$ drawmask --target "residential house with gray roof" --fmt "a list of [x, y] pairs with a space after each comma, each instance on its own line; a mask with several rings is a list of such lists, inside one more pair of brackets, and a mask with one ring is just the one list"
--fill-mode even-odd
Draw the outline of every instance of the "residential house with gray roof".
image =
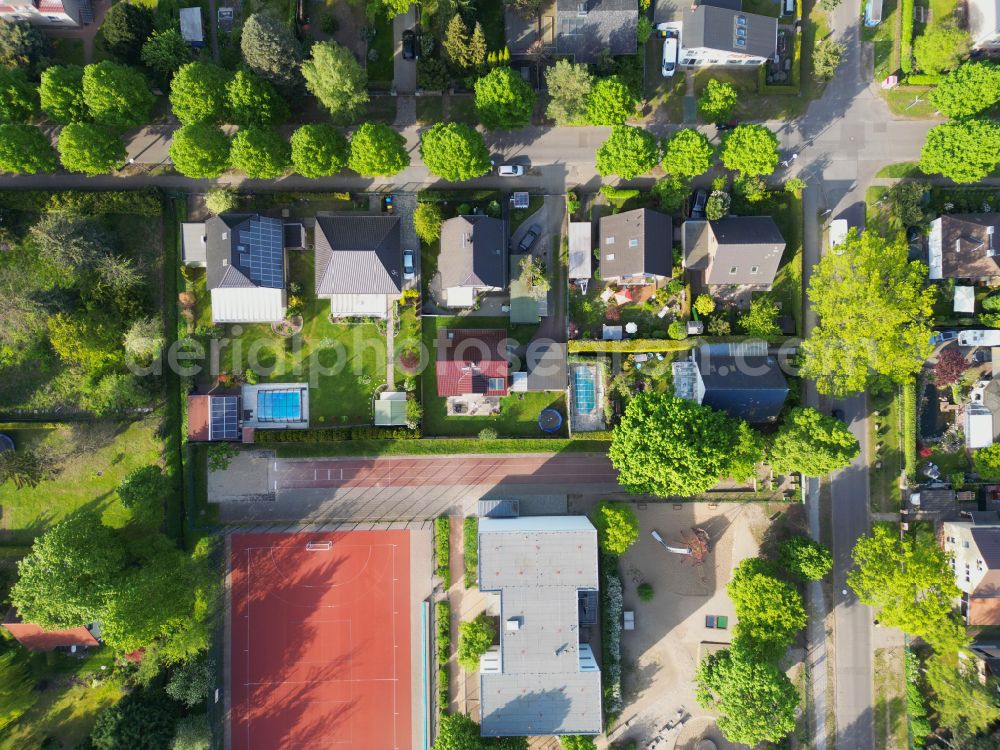
[[483, 292], [503, 290], [507, 283], [507, 247], [504, 224], [501, 220], [482, 215], [468, 215], [455, 217], [442, 223], [438, 264], [445, 305], [449, 307], [471, 307], [475, 305], [477, 295]]
[[487, 736], [594, 735], [602, 732], [601, 675], [589, 641], [600, 629], [597, 614], [598, 589], [597, 532], [585, 516], [536, 516], [532, 517], [480, 518], [478, 529], [478, 580], [480, 591], [494, 598], [490, 610], [499, 612], [499, 644], [490, 648], [480, 660], [481, 735]]
[[637, 47], [638, 0], [557, 0], [555, 17], [533, 13], [525, 16], [512, 9], [506, 10], [505, 19], [507, 47], [513, 57], [530, 55], [537, 49], [562, 57], [569, 57], [578, 63], [596, 63], [605, 49], [612, 55], [636, 54]]
[[940, 537], [944, 550], [948, 555], [957, 586], [961, 592], [959, 604], [966, 624], [970, 626], [1000, 626], [1000, 516], [994, 511], [962, 513], [962, 520], [951, 520], [943, 522]]
[[648, 209], [637, 209], [601, 217], [599, 229], [600, 256], [599, 260], [601, 277], [603, 281], [627, 285], [645, 284], [671, 278], [673, 264], [672, 243], [673, 232], [671, 216]]
[[775, 55], [777, 44], [777, 19], [743, 11], [741, 0], [697, 0], [684, 10], [680, 39], [679, 61], [682, 66], [737, 65], [759, 65]]
[[286, 278], [285, 238], [282, 219], [242, 214], [225, 214], [207, 219], [203, 225], [185, 224], [182, 235], [185, 245], [182, 257], [193, 265], [205, 265], [207, 286], [210, 293], [213, 323], [219, 324], [279, 322], [284, 319], [287, 307], [285, 286]]
[[401, 297], [402, 271], [402, 255], [399, 217], [379, 214], [340, 213], [317, 218], [315, 233], [315, 286], [317, 298], [330, 300], [331, 315], [335, 317], [369, 317], [386, 318], [391, 306]]
[[702, 274], [705, 286], [728, 285], [747, 286], [762, 290], [770, 289], [776, 275], [785, 247], [785, 241], [773, 218], [766, 216], [729, 216], [716, 221], [690, 220], [684, 223], [682, 231], [683, 266], [689, 271]]
[[1000, 277], [1000, 259], [996, 256], [1000, 248], [997, 230], [1000, 225], [1000, 213], [977, 213], [942, 215], [931, 222], [928, 238], [928, 255], [929, 279], [936, 280], [947, 278], [966, 279], [986, 282]]

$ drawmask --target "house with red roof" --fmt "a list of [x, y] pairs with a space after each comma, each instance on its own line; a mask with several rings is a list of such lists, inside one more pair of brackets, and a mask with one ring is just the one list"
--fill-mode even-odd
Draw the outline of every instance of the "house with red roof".
[[77, 27], [94, 22], [94, 17], [91, 0], [0, 0], [0, 18], [11, 22], [25, 21], [35, 25], [55, 27]]
[[23, 622], [16, 609], [10, 608], [3, 622], [3, 627], [22, 645], [30, 651], [37, 652], [49, 652], [58, 648], [77, 649], [87, 648], [98, 646], [99, 642], [88, 627], [80, 627], [61, 630], [47, 630], [36, 624]]
[[505, 354], [506, 331], [497, 329], [440, 329], [437, 340], [436, 369], [438, 395], [442, 397], [457, 397], [475, 395], [490, 397], [502, 397], [509, 393], [509, 364]]

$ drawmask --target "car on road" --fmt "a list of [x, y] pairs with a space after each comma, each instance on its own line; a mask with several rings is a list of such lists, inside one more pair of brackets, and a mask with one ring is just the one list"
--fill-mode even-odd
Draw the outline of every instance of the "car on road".
[[677, 69], [677, 61], [679, 42], [677, 31], [673, 29], [669, 29], [664, 32], [666, 34], [663, 45], [661, 72], [664, 77], [672, 77], [675, 73]]
[[930, 343], [935, 346], [954, 340], [958, 337], [958, 332], [953, 330], [946, 330], [944, 331], [936, 331], [930, 338]]
[[530, 252], [542, 233], [542, 227], [538, 224], [534, 224], [529, 228], [528, 232], [524, 235], [519, 243], [518, 248], [521, 253], [526, 253]]
[[419, 47], [417, 35], [411, 28], [402, 32], [402, 55], [405, 60], [415, 60], [419, 55]]
[[503, 164], [498, 167], [497, 172], [498, 176], [505, 177], [512, 177], [523, 176], [525, 172], [525, 168], [523, 166], [516, 164]]
[[415, 277], [414, 264], [414, 251], [408, 248], [403, 251], [403, 265], [404, 279], [410, 280]]
[[690, 211], [690, 218], [695, 219], [705, 219], [705, 210], [708, 196], [708, 192], [704, 189], [699, 189], [695, 194]]

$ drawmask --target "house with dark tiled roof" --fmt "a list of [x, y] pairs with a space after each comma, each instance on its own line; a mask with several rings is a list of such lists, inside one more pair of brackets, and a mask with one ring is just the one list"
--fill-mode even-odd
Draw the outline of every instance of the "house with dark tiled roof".
[[373, 214], [344, 213], [317, 217], [315, 232], [315, 287], [317, 298], [330, 300], [331, 315], [335, 317], [372, 317], [385, 318], [392, 305], [401, 297], [402, 281], [402, 254], [399, 216]]
[[683, 66], [738, 65], [760, 65], [775, 54], [777, 46], [777, 18], [742, 11], [742, 0], [697, 0], [684, 10], [679, 53], [679, 62]]
[[1000, 213], [945, 214], [931, 222], [928, 238], [928, 256], [929, 278], [935, 280], [950, 278], [988, 281], [1000, 277], [1000, 258], [996, 257], [1000, 249], [1000, 239], [996, 236], [1000, 223]]
[[638, 0], [556, 0], [554, 16], [535, 13], [523, 15], [509, 7], [505, 14], [506, 40], [512, 57], [527, 56], [540, 49], [554, 55], [571, 58], [578, 63], [596, 63], [605, 49], [613, 56], [636, 54], [637, 48]]
[[703, 345], [693, 352], [689, 359], [676, 361], [672, 366], [675, 395], [722, 411], [753, 424], [774, 422], [782, 410], [789, 391], [787, 381], [775, 356], [769, 354], [767, 341], [746, 341], [733, 343]]
[[501, 220], [482, 215], [456, 216], [442, 223], [438, 264], [445, 304], [449, 307], [471, 307], [475, 305], [477, 295], [483, 292], [500, 291], [507, 285], [507, 247], [504, 224]]
[[283, 320], [287, 311], [285, 247], [301, 246], [301, 240], [292, 239], [296, 232], [286, 232], [286, 227], [281, 219], [245, 214], [222, 214], [201, 222], [183, 223], [181, 229], [183, 262], [187, 265], [205, 268], [207, 288], [211, 296], [212, 320], [217, 324], [254, 323], [271, 323]]
[[776, 275], [785, 247], [785, 240], [773, 219], [768, 216], [728, 216], [717, 221], [689, 220], [684, 223], [682, 230], [683, 265], [689, 271], [702, 274], [704, 286], [737, 285], [755, 287], [761, 290], [770, 289]]
[[506, 396], [509, 389], [509, 365], [504, 347], [507, 336], [506, 331], [495, 329], [440, 329], [438, 333], [436, 345], [436, 372], [438, 397], [466, 396], [473, 394], [488, 396]]
[[71, 28], [93, 23], [94, 17], [91, 0], [3, 0], [0, 4], [0, 18], [11, 22], [22, 21], [41, 26]]
[[956, 585], [961, 592], [959, 605], [966, 624], [970, 626], [1000, 626], [1000, 515], [995, 511], [965, 513], [961, 520], [945, 521], [941, 528], [941, 539], [945, 553], [949, 554]]
[[650, 209], [637, 209], [601, 217], [599, 225], [600, 269], [601, 280], [625, 285], [645, 284], [670, 278], [673, 268], [672, 239], [672, 221], [670, 216]]

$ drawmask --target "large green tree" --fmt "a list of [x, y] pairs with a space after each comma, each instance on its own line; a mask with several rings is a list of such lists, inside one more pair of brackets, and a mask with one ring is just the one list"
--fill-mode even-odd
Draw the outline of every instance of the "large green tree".
[[597, 170], [602, 176], [617, 175], [626, 180], [630, 180], [649, 171], [655, 167], [660, 157], [660, 151], [655, 137], [644, 129], [625, 125], [615, 125], [608, 139], [598, 149], [596, 155]]
[[125, 159], [126, 149], [118, 133], [105, 126], [91, 123], [73, 122], [63, 127], [59, 135], [57, 147], [62, 165], [68, 170], [93, 175], [108, 173], [117, 169]]
[[183, 38], [178, 28], [172, 27], [162, 31], [155, 31], [142, 46], [141, 55], [142, 62], [157, 73], [165, 81], [169, 82], [173, 75], [183, 66], [192, 60], [192, 48]]
[[76, 65], [63, 65], [48, 68], [42, 72], [39, 88], [40, 106], [55, 122], [62, 124], [84, 119], [87, 112], [83, 94], [83, 68]]
[[385, 176], [394, 175], [409, 166], [410, 158], [405, 148], [405, 138], [387, 126], [376, 123], [363, 123], [351, 137], [348, 167], [362, 176]]
[[286, 24], [265, 13], [254, 13], [245, 21], [241, 37], [241, 50], [245, 61], [251, 70], [273, 83], [286, 96], [293, 94], [300, 88], [302, 80], [300, 70], [302, 55], [301, 46]]
[[598, 542], [602, 550], [612, 555], [622, 555], [634, 544], [638, 537], [640, 527], [638, 519], [630, 504], [608, 501], [602, 501], [595, 506], [592, 515], [593, 521], [598, 533]]
[[291, 151], [289, 143], [274, 129], [252, 126], [241, 130], [233, 137], [230, 148], [230, 162], [232, 167], [241, 171], [252, 179], [271, 179], [281, 176], [291, 163]]
[[230, 139], [214, 124], [208, 121], [203, 121], [183, 126], [173, 133], [170, 148], [170, 158], [178, 172], [188, 177], [201, 178], [216, 178], [228, 167], [230, 150]]
[[201, 122], [221, 122], [226, 116], [227, 86], [230, 75], [228, 71], [212, 63], [202, 62], [192, 62], [183, 66], [176, 72], [171, 85], [170, 100], [173, 113], [182, 124], [190, 124]]
[[774, 133], [762, 125], [752, 124], [743, 124], [737, 126], [727, 133], [723, 140], [720, 152], [721, 161], [727, 169], [750, 175], [771, 175], [778, 165], [778, 140]]
[[100, 712], [89, 739], [88, 749], [96, 750], [166, 750], [173, 740], [177, 723], [182, 713], [182, 708], [157, 687], [150, 686], [137, 689], [127, 694], [121, 700]]
[[770, 296], [763, 294], [751, 299], [749, 310], [738, 317], [738, 323], [747, 336], [759, 338], [766, 338], [781, 335], [781, 330], [777, 323], [777, 317], [780, 311]]
[[10, 593], [11, 601], [23, 619], [46, 628], [67, 628], [83, 626], [99, 619], [125, 563], [127, 553], [119, 533], [103, 524], [96, 513], [80, 512], [58, 523], [35, 540], [31, 552], [18, 562], [18, 579]]
[[798, 693], [786, 675], [773, 664], [741, 649], [734, 644], [732, 648], [716, 652], [706, 657], [699, 666], [696, 676], [698, 702], [702, 707], [719, 711], [718, 727], [728, 740], [754, 747], [764, 741], [779, 743], [795, 729]]
[[313, 45], [310, 58], [302, 63], [301, 71], [309, 91], [315, 95], [334, 120], [345, 122], [355, 118], [369, 99], [367, 91], [367, 73], [349, 49], [332, 41], [318, 43]]
[[462, 181], [482, 176], [490, 170], [490, 157], [482, 135], [468, 125], [461, 123], [437, 123], [421, 134], [420, 153], [425, 165], [431, 173], [450, 181]]
[[29, 82], [25, 72], [19, 69], [6, 69], [0, 68], [0, 123], [18, 123], [27, 121], [38, 107], [38, 96], [35, 86]]
[[805, 626], [807, 618], [800, 594], [795, 586], [778, 578], [773, 564], [760, 558], [746, 558], [738, 565], [727, 588], [727, 592], [737, 611], [737, 636], [749, 647], [765, 656], [777, 659], [793, 641], [795, 634]]
[[[43, 480], [52, 478], [53, 472], [51, 462], [51, 457], [42, 451], [25, 448], [20, 448], [16, 450], [8, 450], [0, 453], [0, 486], [9, 482], [18, 490], [37, 487]], [[9, 305], [4, 305], [5, 309], [9, 309]]]
[[1000, 65], [984, 60], [966, 62], [950, 72], [941, 83], [931, 90], [929, 97], [932, 103], [947, 117], [967, 117], [981, 114], [991, 109], [1000, 99]]
[[714, 153], [714, 149], [706, 136], [692, 128], [680, 129], [664, 142], [663, 149], [664, 153], [662, 165], [666, 173], [685, 178], [695, 177], [709, 171]]
[[587, 118], [588, 99], [593, 83], [593, 79], [586, 65], [573, 63], [565, 59], [560, 59], [546, 71], [546, 83], [549, 99], [545, 114], [559, 125], [574, 125], [583, 124]]
[[706, 491], [732, 472], [735, 464], [761, 459], [758, 446], [751, 446], [751, 452], [759, 452], [756, 456], [740, 453], [743, 441], [739, 422], [720, 411], [668, 395], [642, 392], [631, 400], [619, 425], [615, 427], [609, 453], [612, 463], [619, 472], [619, 481], [630, 493], [675, 496], [693, 495]]
[[995, 679], [990, 679], [985, 685], [981, 684], [974, 667], [965, 659], [960, 659], [954, 654], [936, 654], [927, 659], [925, 666], [927, 683], [933, 694], [930, 701], [931, 707], [937, 714], [937, 726], [953, 731], [960, 730], [973, 734], [983, 732], [1000, 720], [1000, 700]]
[[847, 582], [862, 602], [877, 609], [877, 617], [882, 624], [925, 639], [933, 647], [943, 653], [953, 650], [964, 643], [964, 629], [953, 613], [953, 602], [960, 594], [948, 559], [930, 531], [919, 530], [900, 537], [898, 530], [888, 524], [876, 523], [871, 534], [859, 538], [851, 555], [857, 567], [848, 574]]
[[55, 152], [48, 137], [37, 128], [27, 124], [0, 124], [0, 171], [27, 174], [56, 171], [58, 164]]
[[457, 659], [462, 668], [470, 672], [475, 672], [479, 669], [480, 658], [492, 644], [496, 634], [492, 619], [484, 613], [472, 620], [461, 623], [459, 629], [459, 643], [457, 653]]
[[920, 169], [927, 174], [939, 173], [957, 182], [977, 182], [989, 175], [1000, 163], [1000, 123], [984, 118], [970, 118], [970, 119], [950, 121], [932, 128], [929, 132], [921, 152]]
[[119, 128], [133, 127], [147, 122], [154, 101], [154, 97], [144, 76], [133, 68], [106, 60], [85, 67], [82, 81], [83, 97], [91, 117], [98, 123]]
[[333, 126], [326, 124], [307, 124], [298, 128], [291, 136], [291, 157], [294, 170], [305, 177], [316, 178], [336, 174], [346, 167], [349, 154], [349, 144], [343, 133]]
[[638, 100], [631, 88], [618, 76], [612, 76], [600, 78], [595, 81], [587, 99], [587, 119], [590, 125], [604, 125], [608, 126], [624, 124], [626, 120], [634, 115]]
[[868, 231], [860, 235], [853, 231], [838, 248], [839, 252], [826, 254], [813, 271], [808, 290], [808, 297], [820, 320], [802, 347], [802, 376], [815, 380], [820, 393], [841, 397], [880, 383], [905, 382], [917, 375], [931, 351], [929, 323], [935, 295], [935, 289], [926, 285], [927, 267], [918, 261], [909, 262], [905, 237], [889, 240]]
[[226, 86], [226, 107], [229, 121], [244, 127], [252, 125], [265, 125], [278, 126], [289, 117], [289, 108], [284, 99], [270, 82], [247, 70], [241, 69], [235, 73]]
[[975, 450], [973, 454], [974, 465], [977, 473], [986, 481], [995, 481], [1000, 480], [1000, 443], [993, 443], [991, 445]]
[[490, 130], [504, 130], [522, 127], [529, 123], [535, 98], [535, 94], [531, 87], [523, 78], [510, 68], [498, 66], [475, 82], [475, 105], [481, 121]]
[[828, 548], [808, 537], [800, 535], [796, 535], [783, 540], [779, 545], [779, 561], [782, 567], [791, 575], [802, 580], [820, 580], [832, 570], [832, 555]]
[[968, 32], [953, 26], [946, 26], [936, 23], [928, 26], [925, 32], [915, 39], [913, 45], [913, 54], [917, 67], [924, 72], [933, 74], [953, 69], [967, 56], [971, 46], [971, 42]]
[[527, 750], [528, 744], [526, 737], [482, 737], [479, 725], [467, 715], [462, 713], [443, 714], [439, 720], [438, 733], [430, 750]]
[[738, 101], [738, 94], [733, 84], [710, 78], [697, 102], [698, 111], [704, 120], [715, 123], [723, 123], [729, 119]]
[[113, 5], [108, 9], [100, 29], [103, 35], [103, 43], [114, 56], [125, 62], [133, 64], [140, 62], [142, 47], [154, 29], [154, 20], [152, 11], [147, 6], [131, 3], [120, 2]]
[[47, 66], [51, 52], [50, 42], [40, 29], [26, 21], [14, 21], [0, 18], [0, 68], [15, 69], [23, 69], [33, 78], [38, 75], [39, 70]]
[[820, 477], [847, 466], [861, 452], [858, 440], [841, 420], [825, 415], [813, 408], [800, 407], [791, 410], [787, 415], [768, 452], [769, 462], [774, 470], [784, 474], [798, 472], [807, 476]]

